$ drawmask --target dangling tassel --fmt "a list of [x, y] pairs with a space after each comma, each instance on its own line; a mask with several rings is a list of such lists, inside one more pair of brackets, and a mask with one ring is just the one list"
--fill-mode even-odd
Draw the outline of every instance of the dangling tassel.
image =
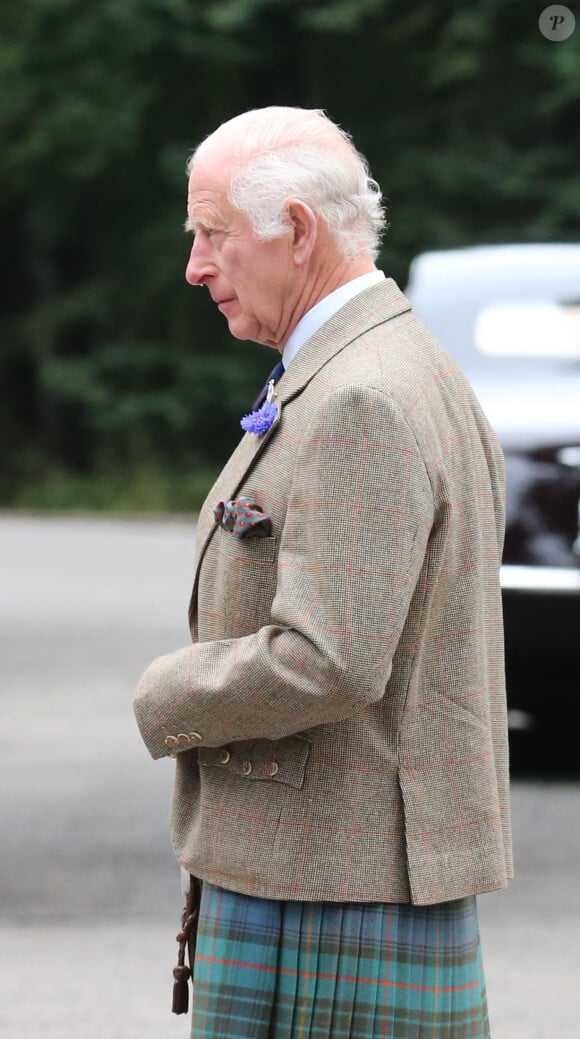
[[[178, 954], [178, 964], [173, 970], [174, 983], [173, 988], [172, 1012], [178, 1015], [187, 1013], [189, 1002], [189, 979], [193, 977], [193, 971], [195, 955], [195, 948], [201, 896], [202, 884], [200, 880], [191, 875], [190, 888], [182, 915], [182, 928], [176, 938], [179, 945]], [[189, 967], [185, 964], [186, 946], [188, 951]]]
[[173, 969], [174, 984], [173, 989], [172, 1012], [178, 1015], [184, 1014], [188, 1012], [189, 996], [188, 982], [191, 975], [191, 969], [185, 965], [179, 965]]

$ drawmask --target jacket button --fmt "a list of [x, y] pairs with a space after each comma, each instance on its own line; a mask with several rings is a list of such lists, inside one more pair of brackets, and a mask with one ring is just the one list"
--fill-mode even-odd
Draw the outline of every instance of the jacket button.
[[229, 761], [231, 756], [230, 751], [224, 748], [220, 751], [219, 758], [219, 762], [222, 764], [227, 764]]
[[268, 775], [271, 777], [275, 777], [279, 770], [279, 766], [275, 761], [271, 761], [267, 767]]
[[242, 767], [242, 773], [247, 776], [248, 775], [252, 772], [252, 766], [251, 762], [247, 760], [243, 762]]
[[176, 746], [177, 742], [177, 737], [170, 735], [164, 739], [165, 746], [169, 749], [171, 749]]

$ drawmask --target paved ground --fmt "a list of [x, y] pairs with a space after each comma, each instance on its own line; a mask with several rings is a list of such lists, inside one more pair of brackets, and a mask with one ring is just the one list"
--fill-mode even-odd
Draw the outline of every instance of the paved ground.
[[[189, 1023], [170, 1014], [171, 978], [181, 906], [178, 877], [167, 834], [167, 815], [173, 765], [151, 760], [140, 742], [130, 707], [135, 682], [151, 657], [187, 642], [185, 618], [192, 571], [192, 526], [184, 522], [122, 522], [0, 517], [0, 647], [2, 686], [2, 724], [0, 728], [0, 808], [2, 824], [0, 887], [0, 1037], [16, 1039], [186, 1039]], [[537, 780], [515, 780], [513, 792], [518, 878], [509, 891], [480, 899], [480, 911], [494, 1039], [577, 1039], [580, 1035], [580, 783]]]

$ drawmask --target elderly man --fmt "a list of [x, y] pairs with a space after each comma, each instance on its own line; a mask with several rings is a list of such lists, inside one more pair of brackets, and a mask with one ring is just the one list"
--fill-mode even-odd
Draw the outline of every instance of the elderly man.
[[235, 337], [265, 344], [282, 356], [263, 393], [242, 423], [246, 433], [209, 494], [199, 517], [197, 569], [190, 607], [192, 645], [154, 661], [143, 676], [134, 705], [139, 726], [152, 757], [175, 756], [176, 776], [171, 825], [176, 855], [187, 874], [204, 881], [194, 967], [193, 1036], [208, 1037], [482, 1039], [489, 1034], [475, 895], [505, 886], [511, 874], [506, 718], [499, 573], [504, 521], [503, 463], [500, 448], [463, 374], [420, 321], [395, 283], [374, 267], [384, 220], [379, 189], [348, 136], [318, 111], [268, 107], [235, 117], [202, 142], [189, 163], [188, 228], [194, 236], [186, 277], [191, 286], [206, 286]]

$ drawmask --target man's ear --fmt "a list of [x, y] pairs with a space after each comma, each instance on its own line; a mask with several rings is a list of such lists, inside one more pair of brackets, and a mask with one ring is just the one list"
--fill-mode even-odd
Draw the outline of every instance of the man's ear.
[[308, 262], [315, 246], [318, 230], [318, 220], [316, 215], [307, 204], [297, 199], [290, 199], [286, 205], [287, 216], [292, 232], [292, 248], [294, 259], [297, 265], [301, 266]]

